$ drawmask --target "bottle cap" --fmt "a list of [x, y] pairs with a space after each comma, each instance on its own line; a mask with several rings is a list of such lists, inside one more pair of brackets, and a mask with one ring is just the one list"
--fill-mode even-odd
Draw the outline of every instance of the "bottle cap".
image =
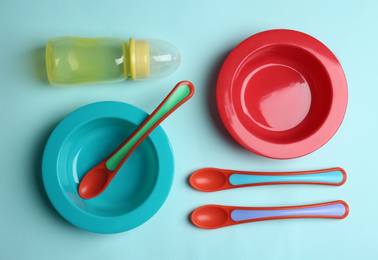
[[178, 68], [181, 61], [180, 54], [176, 47], [170, 43], [165, 41], [153, 39], [145, 40], [138, 40], [131, 37], [129, 41], [130, 57], [130, 74], [132, 80], [140, 79], [153, 78], [158, 78], [170, 75]]

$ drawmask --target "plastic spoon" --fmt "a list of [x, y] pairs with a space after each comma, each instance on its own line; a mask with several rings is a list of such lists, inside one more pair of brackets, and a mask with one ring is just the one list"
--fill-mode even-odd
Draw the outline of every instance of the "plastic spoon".
[[169, 115], [175, 110], [189, 99], [191, 98], [194, 93], [194, 87], [192, 83], [187, 81], [181, 81], [174, 88], [162, 102], [148, 118], [134, 131], [132, 135], [104, 160], [88, 172], [81, 181], [79, 187], [79, 195], [85, 199], [89, 199], [99, 195], [104, 191], [116, 174], [126, 160], [135, 149], [150, 133], [154, 129]]
[[216, 205], [206, 205], [198, 208], [191, 213], [191, 222], [198, 227], [205, 229], [214, 229], [233, 225], [259, 221], [280, 219], [301, 218], [320, 218], [343, 219], [349, 214], [349, 206], [342, 200], [317, 204], [296, 206], [276, 207], [240, 207]]
[[212, 168], [204, 168], [196, 171], [190, 176], [189, 181], [192, 187], [201, 191], [210, 192], [228, 189], [251, 186], [271, 185], [280, 184], [309, 184], [328, 185], [341, 186], [346, 180], [346, 172], [341, 168], [337, 167], [335, 168], [309, 171], [287, 172], [255, 172], [237, 171]]

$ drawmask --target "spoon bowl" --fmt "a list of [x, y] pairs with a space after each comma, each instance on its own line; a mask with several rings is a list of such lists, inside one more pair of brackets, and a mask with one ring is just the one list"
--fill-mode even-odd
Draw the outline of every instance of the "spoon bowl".
[[221, 189], [228, 181], [227, 175], [223, 173], [219, 168], [219, 170], [214, 168], [205, 168], [197, 171], [191, 175], [189, 181], [190, 183], [195, 189], [207, 192], [215, 191]]
[[[83, 179], [82, 181], [83, 185], [81, 187], [80, 192], [80, 196], [85, 199], [88, 199], [92, 197], [92, 194], [98, 194], [102, 192], [106, 187], [108, 185], [109, 179], [109, 175], [107, 169], [103, 167], [97, 167], [92, 169], [90, 174], [86, 174]], [[97, 183], [97, 185], [91, 185], [91, 181]], [[90, 178], [90, 180], [85, 180], [84, 178]]]
[[221, 226], [225, 224], [229, 218], [229, 212], [224, 208], [218, 206], [214, 206], [208, 205], [210, 206], [198, 208], [194, 214], [192, 214], [192, 222], [196, 224], [197, 225], [199, 225], [210, 228], [216, 228]]

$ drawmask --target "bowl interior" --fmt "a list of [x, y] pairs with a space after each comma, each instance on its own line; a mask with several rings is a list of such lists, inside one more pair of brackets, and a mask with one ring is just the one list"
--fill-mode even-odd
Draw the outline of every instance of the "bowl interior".
[[80, 181], [86, 173], [104, 159], [124, 141], [138, 127], [124, 119], [108, 117], [110, 118], [99, 118], [88, 122], [75, 129], [65, 140], [59, 153], [57, 165], [59, 182], [62, 189], [70, 200], [78, 207], [87, 213], [99, 216], [117, 216], [125, 214], [133, 210], [142, 204], [148, 197], [152, 191], [156, 182], [158, 174], [158, 162], [156, 150], [149, 136], [139, 145], [127, 160], [104, 192], [95, 198], [87, 200], [81, 198], [78, 193], [78, 186]]
[[268, 142], [282, 144], [295, 142], [309, 137], [321, 127], [327, 117], [332, 105], [332, 86], [327, 70], [317, 58], [305, 50], [294, 45], [282, 45], [267, 46], [252, 53], [246, 57], [235, 72], [232, 83], [232, 100], [240, 120], [246, 129], [260, 139]]

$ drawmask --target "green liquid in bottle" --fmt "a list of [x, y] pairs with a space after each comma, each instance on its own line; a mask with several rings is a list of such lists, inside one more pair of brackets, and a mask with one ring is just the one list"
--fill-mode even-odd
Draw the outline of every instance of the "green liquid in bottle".
[[51, 84], [56, 85], [73, 85], [89, 83], [105, 83], [121, 81], [125, 80], [130, 75], [129, 60], [129, 45], [121, 39], [115, 38], [89, 38], [67, 37], [59, 37], [50, 40], [47, 44], [46, 49], [46, 61], [48, 78]]

